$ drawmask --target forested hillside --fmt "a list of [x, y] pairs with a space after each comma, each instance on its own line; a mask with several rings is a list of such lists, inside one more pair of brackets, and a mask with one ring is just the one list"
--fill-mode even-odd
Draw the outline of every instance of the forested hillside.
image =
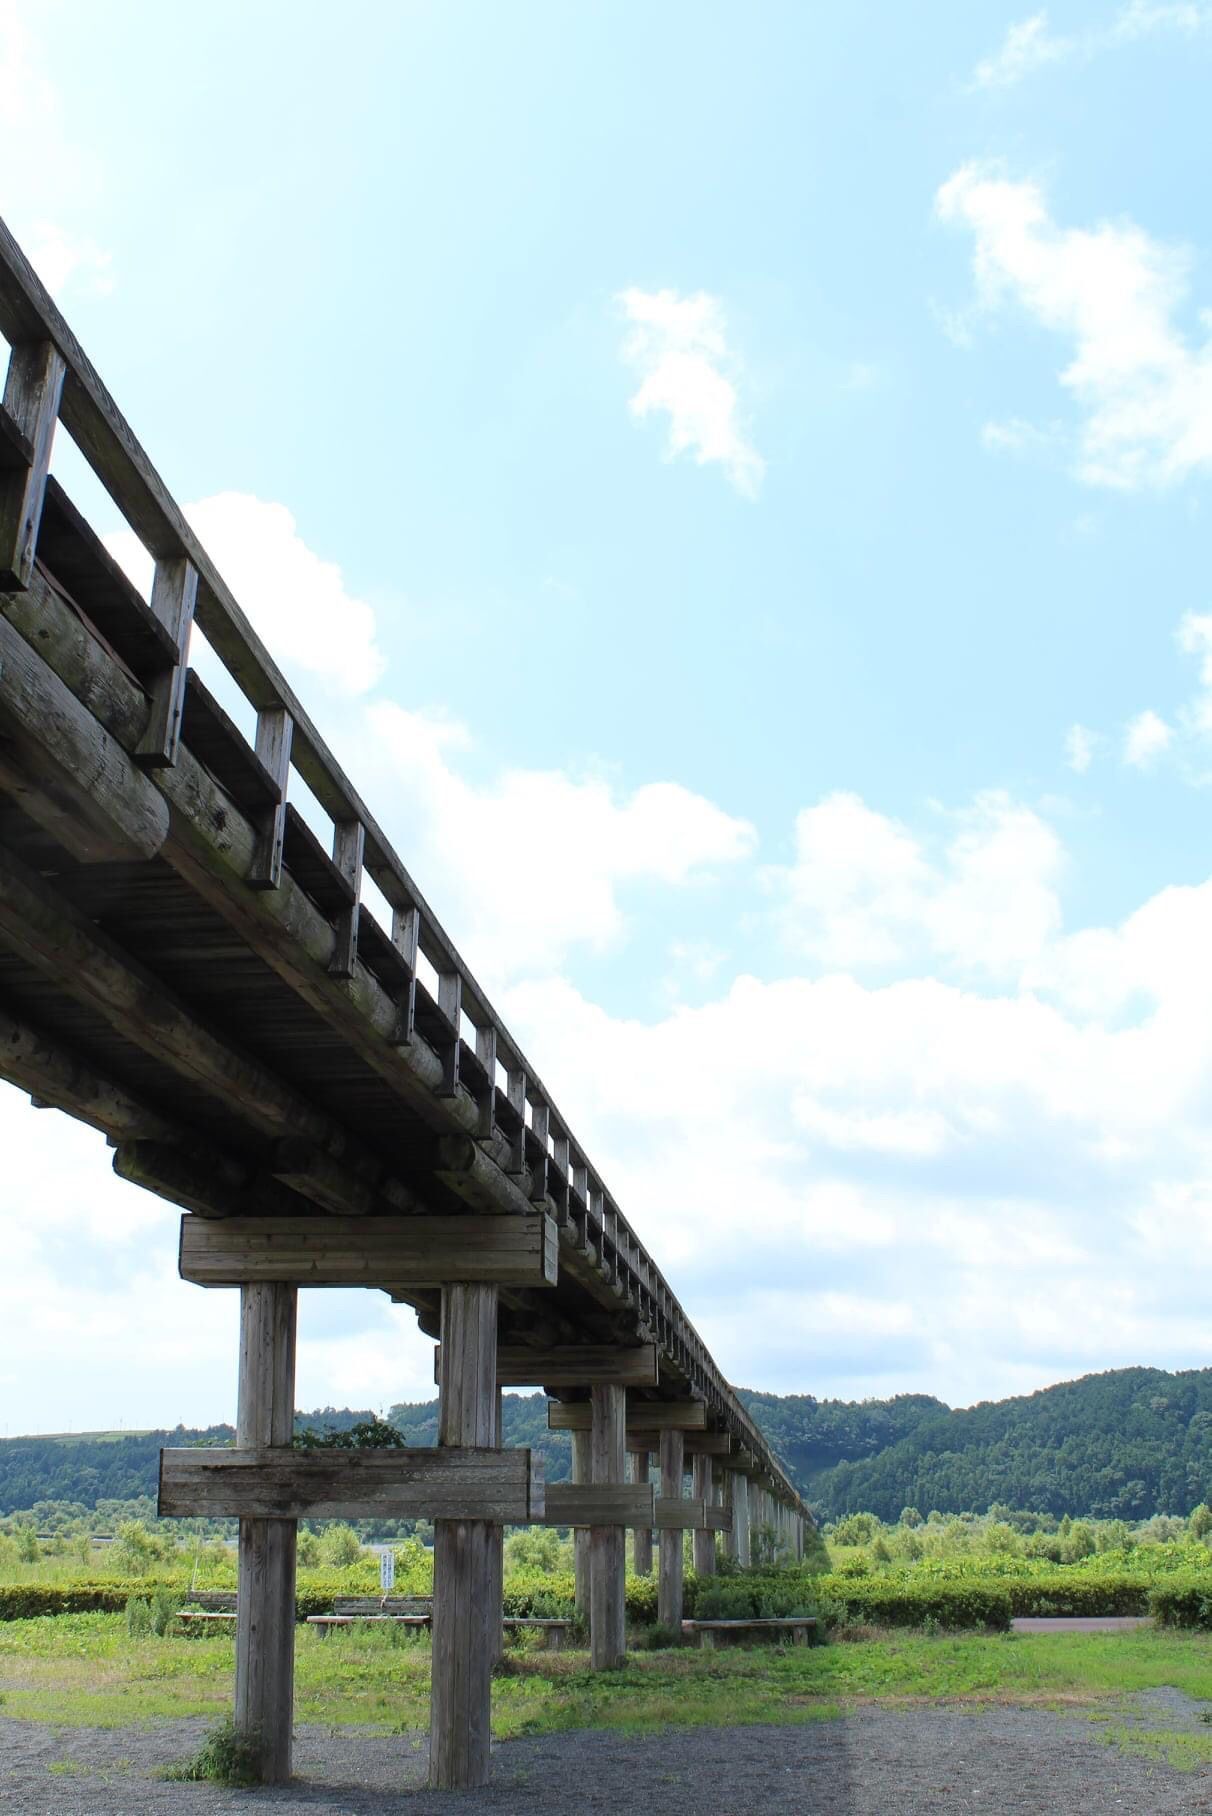
[[[1054, 1514], [1140, 1520], [1158, 1513], [1185, 1513], [1212, 1496], [1212, 1369], [1177, 1373], [1136, 1367], [1083, 1378], [1026, 1396], [954, 1412], [928, 1395], [904, 1395], [885, 1401], [843, 1402], [742, 1390], [739, 1394], [811, 1504], [826, 1520], [862, 1510], [894, 1522], [905, 1506], [945, 1513], [986, 1510], [993, 1504]], [[58, 1500], [95, 1508], [100, 1501], [129, 1501], [155, 1495], [160, 1445], [227, 1440], [232, 1427], [221, 1424], [199, 1431], [19, 1438], [0, 1443], [0, 1515]], [[542, 1451], [549, 1481], [566, 1480], [570, 1462], [568, 1437], [547, 1431], [544, 1397], [507, 1394], [503, 1396], [504, 1442]], [[437, 1401], [392, 1406], [387, 1417], [413, 1445], [436, 1442]], [[368, 1411], [325, 1408], [297, 1415], [295, 1428], [342, 1429], [375, 1416]]]
[[859, 1461], [843, 1461], [813, 1481], [808, 1496], [827, 1518], [862, 1509], [894, 1521], [905, 1506], [945, 1513], [986, 1509], [992, 1504], [1064, 1514], [1135, 1520], [1161, 1513], [1186, 1513], [1212, 1494], [1212, 1369], [1173, 1373], [1133, 1367], [1090, 1376], [1025, 1396], [957, 1411], [940, 1410], [920, 1420], [900, 1441]]

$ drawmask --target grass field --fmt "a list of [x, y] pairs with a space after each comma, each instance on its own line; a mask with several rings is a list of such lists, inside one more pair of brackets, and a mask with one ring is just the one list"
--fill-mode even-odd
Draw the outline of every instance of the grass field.
[[[815, 1648], [638, 1652], [618, 1674], [592, 1674], [586, 1654], [510, 1651], [493, 1691], [493, 1729], [500, 1738], [575, 1728], [650, 1730], [665, 1726], [826, 1720], [861, 1702], [1043, 1703], [1082, 1708], [1117, 1732], [1117, 1701], [1132, 1692], [1171, 1686], [1212, 1707], [1212, 1640], [1207, 1635], [1142, 1629], [1129, 1632], [927, 1636], [902, 1632]], [[115, 1727], [192, 1714], [220, 1718], [230, 1709], [234, 1647], [231, 1634], [132, 1639], [121, 1616], [92, 1614], [0, 1624], [0, 1709], [6, 1716], [61, 1724]], [[394, 1630], [352, 1630], [322, 1639], [302, 1629], [297, 1642], [296, 1715], [301, 1722], [357, 1724], [391, 1732], [428, 1726], [429, 1642]], [[1184, 1742], [1188, 1764], [1212, 1762], [1212, 1726]]]

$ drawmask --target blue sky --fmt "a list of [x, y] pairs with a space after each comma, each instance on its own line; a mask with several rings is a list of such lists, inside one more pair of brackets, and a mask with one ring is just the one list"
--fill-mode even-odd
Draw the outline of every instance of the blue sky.
[[[1116, 1364], [1203, 1365], [1212, 1346], [1211, 1016], [1212, 611], [1204, 571], [1212, 450], [1211, 249], [1202, 198], [1212, 5], [1131, 0], [1102, 7], [586, 5], [165, 6], [0, 0], [0, 67], [15, 116], [0, 166], [0, 204], [150, 453], [509, 1020], [734, 1381], [851, 1397], [920, 1388], [962, 1404]], [[10, 1180], [0, 1215], [13, 1264], [0, 1293], [0, 1423], [20, 1429], [209, 1418], [231, 1410], [232, 1305], [175, 1282], [172, 1213], [109, 1178], [100, 1142], [3, 1091], [0, 1112]], [[431, 1365], [406, 1316], [367, 1296], [330, 1294], [304, 1307], [300, 1399], [378, 1404], [427, 1392]], [[80, 496], [136, 574], [141, 554], [102, 496]]]

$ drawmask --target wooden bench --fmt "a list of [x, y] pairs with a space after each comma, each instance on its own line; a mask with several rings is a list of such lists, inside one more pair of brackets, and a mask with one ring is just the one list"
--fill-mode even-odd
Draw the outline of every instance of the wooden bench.
[[545, 1649], [555, 1651], [562, 1649], [565, 1637], [575, 1623], [568, 1618], [528, 1617], [504, 1617], [502, 1625], [507, 1630], [535, 1630], [544, 1633]]
[[326, 1637], [334, 1627], [342, 1628], [357, 1625], [386, 1624], [421, 1629], [430, 1627], [433, 1617], [429, 1614], [335, 1613], [324, 1615], [313, 1615], [306, 1617], [306, 1624], [316, 1629], [321, 1637]]
[[816, 1617], [792, 1616], [738, 1619], [684, 1620], [681, 1627], [684, 1634], [696, 1636], [701, 1649], [714, 1647], [719, 1637], [753, 1634], [775, 1637], [788, 1634], [796, 1644], [807, 1644], [808, 1635], [819, 1625]]
[[234, 1626], [237, 1618], [235, 1611], [211, 1611], [192, 1609], [180, 1609], [175, 1614], [174, 1619], [186, 1624], [200, 1624], [217, 1623], [227, 1626]]

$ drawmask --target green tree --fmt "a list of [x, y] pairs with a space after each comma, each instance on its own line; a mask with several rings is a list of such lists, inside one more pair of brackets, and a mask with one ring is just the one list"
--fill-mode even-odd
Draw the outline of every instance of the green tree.
[[344, 1569], [358, 1562], [363, 1555], [361, 1543], [352, 1527], [345, 1523], [335, 1523], [327, 1529], [320, 1541], [320, 1555], [322, 1563], [329, 1568]]

